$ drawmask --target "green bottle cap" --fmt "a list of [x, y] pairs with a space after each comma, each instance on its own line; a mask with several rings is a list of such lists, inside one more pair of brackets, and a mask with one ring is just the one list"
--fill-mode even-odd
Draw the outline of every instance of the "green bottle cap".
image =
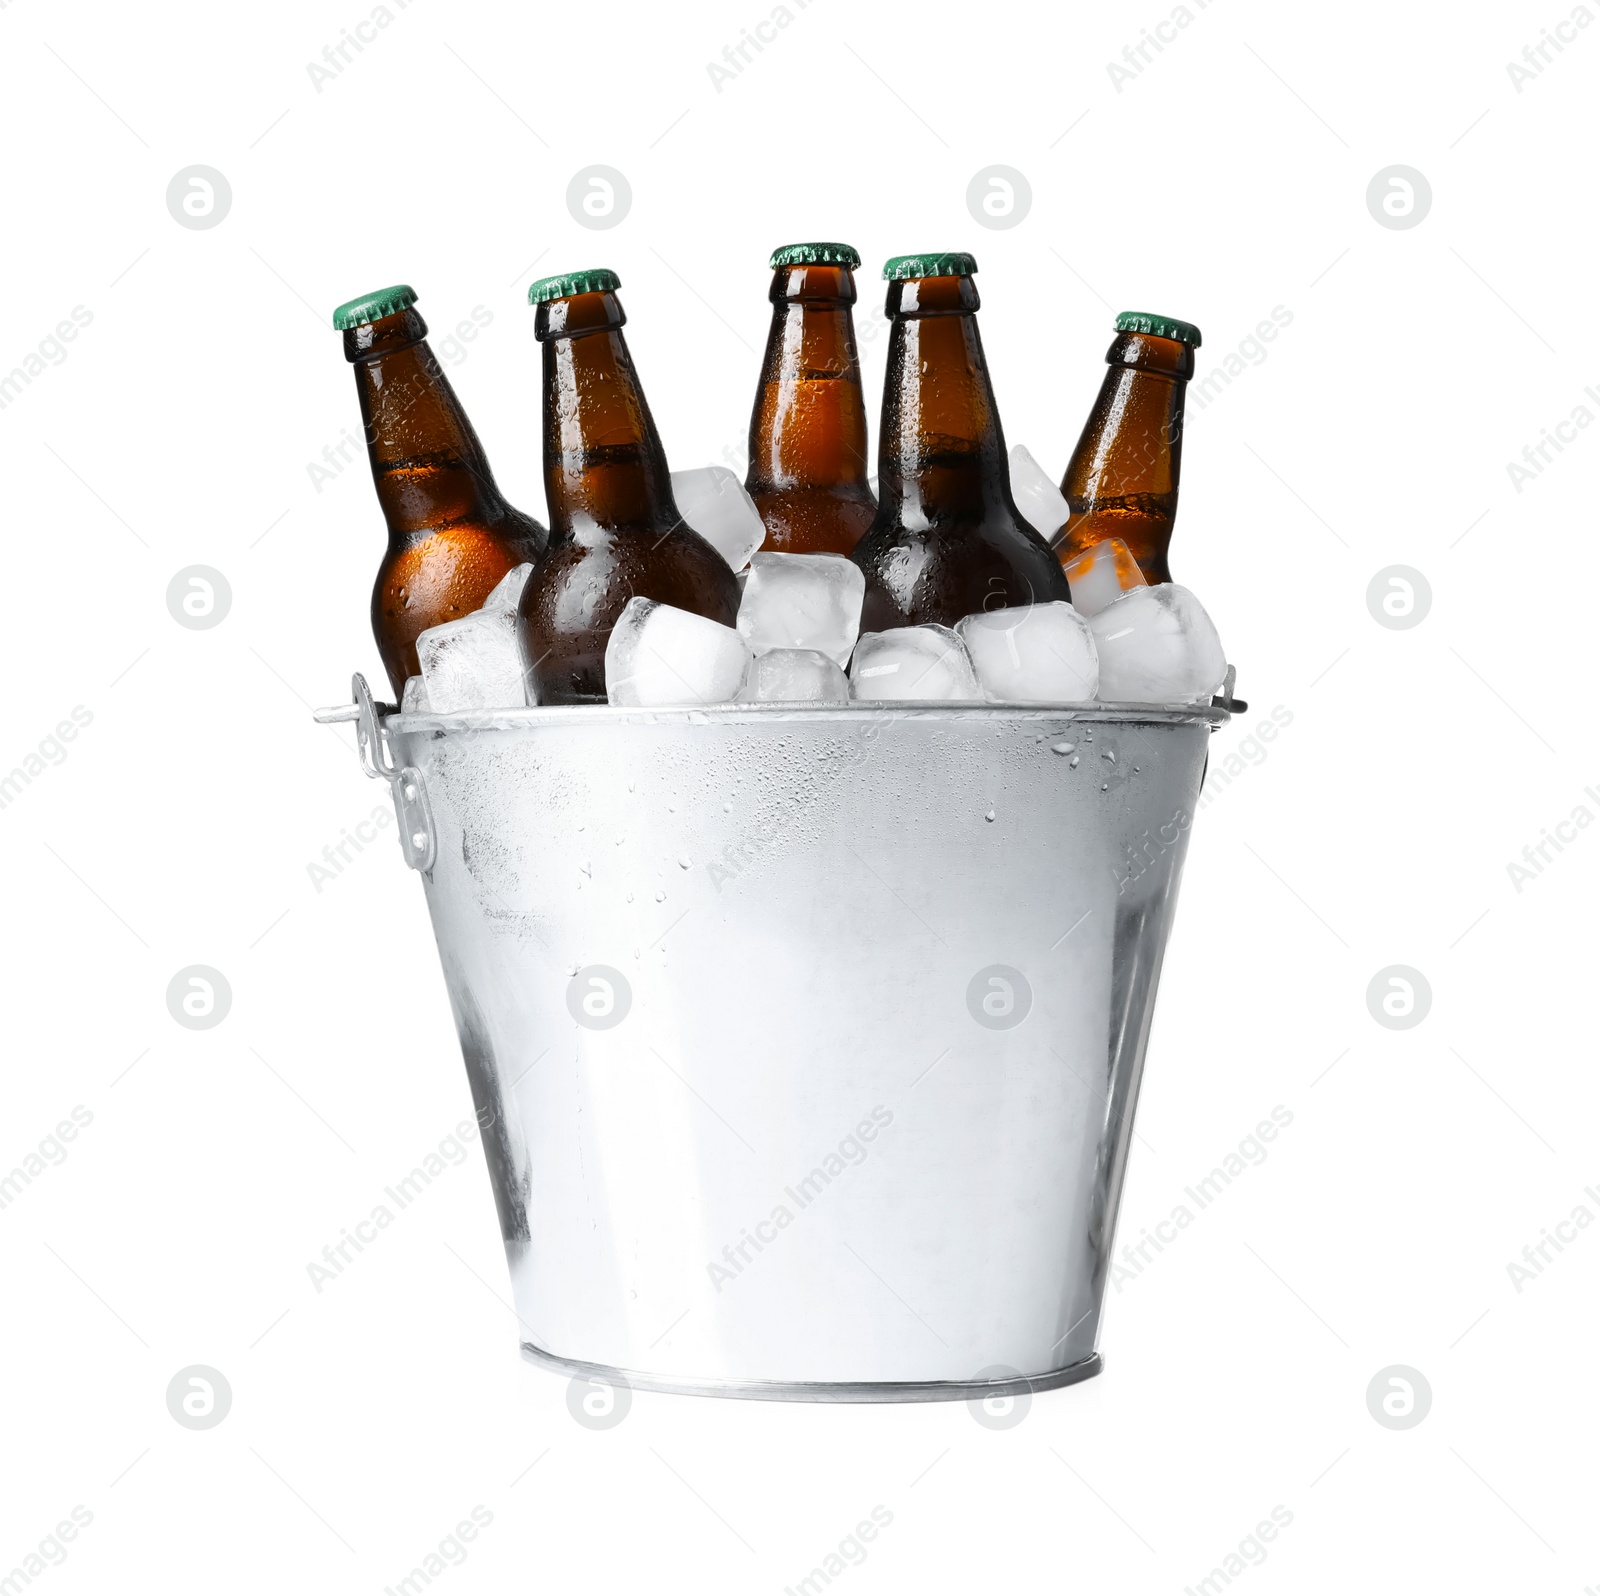
[[975, 259], [969, 252], [939, 252], [905, 255], [890, 258], [884, 265], [883, 276], [886, 281], [897, 281], [942, 276], [973, 276], [978, 269]]
[[333, 313], [333, 325], [336, 330], [343, 331], [371, 323], [404, 310], [415, 304], [418, 296], [410, 285], [398, 284], [354, 299], [338, 306]]
[[528, 292], [528, 303], [535, 304], [586, 293], [615, 291], [622, 285], [616, 272], [603, 268], [593, 268], [539, 279], [530, 285]]
[[1181, 342], [1192, 348], [1200, 347], [1202, 340], [1200, 328], [1191, 323], [1173, 318], [1139, 312], [1122, 312], [1116, 316], [1115, 331], [1130, 332], [1160, 336]]
[[791, 266], [815, 264], [836, 264], [852, 269], [860, 268], [861, 258], [857, 250], [846, 244], [835, 242], [809, 242], [781, 246], [773, 251], [768, 266], [773, 269]]

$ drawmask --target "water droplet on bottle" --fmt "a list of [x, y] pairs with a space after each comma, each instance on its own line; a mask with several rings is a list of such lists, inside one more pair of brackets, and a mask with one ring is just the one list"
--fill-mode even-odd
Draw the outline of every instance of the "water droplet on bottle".
[[1116, 759], [1116, 755], [1114, 750], [1103, 750], [1101, 756], [1102, 758], [1110, 762], [1115, 763]]
[[1101, 791], [1104, 792], [1109, 790], [1109, 783], [1102, 783]]
[[996, 814], [995, 810], [991, 808], [984, 816], [986, 822], [994, 822], [996, 818]]
[[1074, 754], [1069, 761], [1069, 768], [1077, 768], [1080, 761], [1080, 756]]
[[678, 862], [680, 868], [687, 870], [691, 868], [691, 860], [685, 855], [679, 855]]
[[655, 901], [660, 902], [664, 901], [668, 895], [664, 889], [658, 889], [655, 895]]
[[1073, 753], [1076, 745], [1069, 741], [1065, 741], [1056, 743], [1052, 745], [1052, 752], [1058, 755], [1067, 755]]

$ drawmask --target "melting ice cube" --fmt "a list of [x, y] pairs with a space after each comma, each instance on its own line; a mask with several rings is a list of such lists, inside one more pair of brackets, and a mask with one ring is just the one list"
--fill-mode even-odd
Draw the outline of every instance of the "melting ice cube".
[[763, 541], [766, 532], [756, 507], [736, 475], [726, 467], [712, 466], [671, 473], [671, 484], [676, 504], [687, 524], [712, 544], [735, 572], [742, 570]]
[[804, 649], [820, 651], [842, 667], [849, 659], [858, 634], [865, 587], [864, 573], [851, 559], [833, 554], [756, 553], [752, 556], [736, 625], [755, 654], [774, 649]]
[[857, 645], [850, 666], [851, 697], [859, 701], [906, 700], [958, 701], [983, 699], [964, 641], [955, 631], [941, 625], [919, 625], [863, 635]]
[[417, 643], [421, 674], [431, 713], [437, 714], [522, 707], [527, 701], [514, 611], [481, 610], [463, 618], [428, 629], [419, 635]]
[[777, 649], [755, 656], [738, 699], [748, 702], [793, 702], [846, 703], [850, 696], [848, 680], [838, 664], [822, 652], [808, 649]]
[[687, 611], [636, 596], [630, 600], [611, 633], [605, 656], [608, 701], [614, 705], [645, 707], [712, 704], [732, 700], [739, 691], [750, 661], [750, 653], [739, 632]]
[[1127, 591], [1147, 585], [1147, 580], [1124, 541], [1118, 538], [1109, 538], [1088, 547], [1065, 564], [1065, 570], [1074, 607], [1085, 617], [1092, 617], [1117, 600]]
[[1049, 477], [1027, 449], [1019, 444], [1011, 448], [1009, 458], [1011, 491], [1018, 510], [1048, 544], [1066, 523], [1070, 514], [1068, 503], [1055, 482]]
[[1054, 601], [975, 614], [962, 619], [955, 629], [966, 645], [980, 685], [990, 700], [1009, 703], [1076, 703], [1094, 700], [1099, 680], [1096, 646], [1087, 621], [1068, 602]]
[[1187, 703], [1209, 700], [1226, 673], [1226, 660], [1215, 626], [1191, 591], [1173, 583], [1133, 588], [1090, 619], [1100, 666], [1099, 699], [1112, 702]]

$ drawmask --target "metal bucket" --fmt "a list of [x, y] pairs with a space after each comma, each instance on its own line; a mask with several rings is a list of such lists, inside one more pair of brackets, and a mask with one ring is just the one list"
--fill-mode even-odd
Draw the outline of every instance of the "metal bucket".
[[1065, 1384], [1095, 1373], [1101, 1303], [1153, 1003], [1210, 732], [1228, 708], [905, 706], [824, 709], [729, 705], [700, 710], [524, 709], [485, 715], [380, 715], [357, 677], [363, 762], [393, 784], [407, 860], [421, 871], [486, 1147], [527, 1357], [562, 1370], [663, 1391], [842, 1401], [988, 1396]]

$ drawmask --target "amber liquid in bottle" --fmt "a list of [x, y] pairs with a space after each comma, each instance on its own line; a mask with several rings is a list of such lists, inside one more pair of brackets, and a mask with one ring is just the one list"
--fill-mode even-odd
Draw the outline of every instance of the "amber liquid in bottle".
[[535, 331], [543, 347], [544, 472], [551, 529], [547, 555], [523, 591], [519, 612], [524, 661], [539, 705], [605, 702], [604, 655], [611, 631], [630, 598], [637, 596], [685, 609], [732, 628], [740, 597], [734, 573], [715, 548], [685, 523], [673, 499], [667, 462], [623, 335], [624, 313], [615, 292], [598, 290], [539, 303]]
[[388, 525], [389, 543], [374, 585], [371, 607], [373, 631], [397, 701], [408, 677], [419, 673], [416, 639], [424, 630], [474, 612], [509, 569], [540, 557], [547, 541], [544, 526], [503, 499], [471, 423], [426, 340], [427, 325], [413, 307], [343, 332], [345, 353], [354, 366], [376, 493]]
[[940, 276], [891, 282], [886, 307], [892, 321], [879, 442], [879, 513], [853, 555], [867, 577], [862, 632], [929, 623], [951, 626], [968, 614], [1070, 597], [1060, 563], [1017, 509], [1012, 497], [1003, 435], [978, 332], [976, 286], [968, 276]]
[[774, 309], [749, 434], [749, 468], [745, 484], [767, 529], [763, 549], [770, 552], [851, 554], [876, 515], [877, 505], [868, 483], [866, 415], [852, 317], [856, 293], [852, 269], [836, 262], [778, 266], [769, 293]]
[[1194, 370], [1194, 349], [1177, 340], [1152, 334], [1119, 331], [1107, 354], [1108, 370], [1060, 486], [1072, 513], [1051, 544], [1064, 565], [1090, 545], [1111, 538], [1123, 539], [1150, 584], [1171, 582], [1167, 555], [1177, 509], [1186, 385]]

